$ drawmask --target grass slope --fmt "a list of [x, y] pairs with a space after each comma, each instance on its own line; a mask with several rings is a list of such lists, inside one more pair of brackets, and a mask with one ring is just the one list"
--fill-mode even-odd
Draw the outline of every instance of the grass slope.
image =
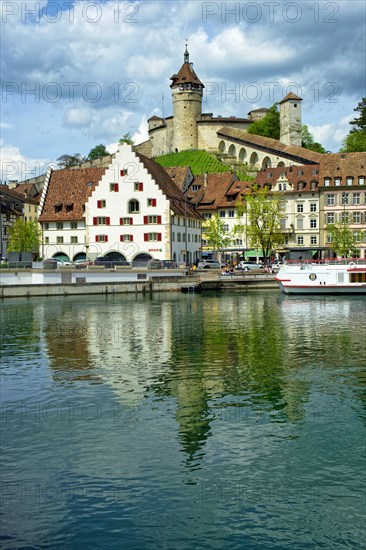
[[221, 162], [214, 156], [205, 151], [193, 150], [188, 150], [180, 152], [168, 154], [153, 159], [164, 167], [186, 166], [190, 166], [194, 175], [200, 175], [206, 173], [229, 172], [231, 167]]

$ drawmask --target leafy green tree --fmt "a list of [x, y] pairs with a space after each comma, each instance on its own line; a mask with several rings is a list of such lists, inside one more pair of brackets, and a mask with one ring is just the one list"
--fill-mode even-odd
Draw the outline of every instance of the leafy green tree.
[[98, 145], [91, 149], [88, 155], [87, 160], [91, 161], [94, 160], [101, 158], [110, 154], [106, 149], [105, 145], [101, 144]]
[[130, 133], [125, 133], [119, 141], [119, 144], [127, 143], [127, 144], [132, 146], [134, 145], [134, 141]]
[[248, 129], [248, 133], [262, 136], [275, 139], [280, 139], [280, 114], [278, 110], [277, 103], [274, 103], [269, 109], [267, 113], [263, 118], [252, 123]]
[[345, 138], [342, 143], [341, 152], [366, 152], [366, 98], [362, 98], [362, 100], [358, 104], [354, 111], [360, 113], [360, 116], [349, 122], [353, 127], [350, 132]]
[[81, 163], [85, 161], [85, 158], [83, 157], [78, 153], [77, 153], [73, 155], [64, 154], [57, 158], [58, 167], [61, 168], [68, 168], [80, 165]]
[[204, 222], [202, 229], [202, 233], [203, 239], [207, 240], [207, 245], [215, 252], [219, 251], [229, 245], [230, 241], [230, 237], [224, 229], [224, 223], [217, 214], [210, 219]]
[[8, 250], [12, 252], [31, 252], [38, 253], [41, 240], [40, 230], [37, 223], [33, 221], [26, 222], [23, 218], [18, 218], [9, 230], [9, 239]]
[[344, 222], [336, 224], [330, 224], [325, 227], [330, 237], [330, 247], [333, 252], [337, 255], [345, 258], [350, 257], [355, 257], [357, 254], [357, 247], [355, 243], [355, 239], [352, 231], [351, 231], [347, 222]]
[[284, 242], [284, 235], [282, 230], [280, 221], [284, 213], [283, 198], [283, 194], [270, 191], [267, 187], [261, 188], [253, 186], [251, 192], [244, 195], [243, 199], [236, 204], [237, 214], [239, 218], [246, 214], [246, 234], [249, 246], [256, 248], [261, 248], [265, 261], [275, 249]]
[[301, 129], [302, 133], [302, 147], [306, 148], [306, 149], [321, 153], [326, 153], [326, 151], [323, 146], [319, 143], [314, 141], [314, 139], [312, 135], [309, 130], [307, 125], [302, 125]]

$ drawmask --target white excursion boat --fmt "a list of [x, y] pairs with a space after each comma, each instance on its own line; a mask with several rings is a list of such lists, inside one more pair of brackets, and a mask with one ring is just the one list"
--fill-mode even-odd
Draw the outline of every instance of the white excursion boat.
[[275, 279], [279, 284], [281, 291], [287, 294], [366, 294], [366, 262], [362, 265], [351, 261], [347, 264], [331, 263], [324, 264], [310, 263], [286, 264], [279, 271]]

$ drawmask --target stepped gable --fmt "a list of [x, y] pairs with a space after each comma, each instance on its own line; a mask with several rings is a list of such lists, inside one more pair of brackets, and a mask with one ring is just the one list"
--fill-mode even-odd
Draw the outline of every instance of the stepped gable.
[[79, 168], [75, 169], [65, 169], [52, 171], [42, 212], [39, 218], [39, 222], [56, 221], [76, 221], [84, 219], [84, 212], [85, 204], [98, 184], [105, 172], [104, 168]]
[[241, 130], [227, 127], [223, 127], [216, 133], [220, 138], [227, 139], [243, 145], [244, 146], [254, 146], [263, 151], [274, 154], [279, 152], [282, 157], [286, 157], [300, 163], [309, 164], [319, 163], [323, 156], [323, 154], [308, 150], [302, 147], [291, 145], [285, 145], [279, 140], [251, 134]]
[[166, 171], [161, 165], [139, 153], [135, 153], [144, 166], [145, 168], [152, 177], [163, 193], [171, 202], [171, 207], [175, 214], [192, 217], [199, 219], [202, 217], [193, 209], [189, 205], [185, 196]]
[[321, 185], [324, 185], [324, 178], [331, 178], [330, 185], [334, 185], [334, 177], [342, 177], [342, 184], [346, 184], [346, 177], [354, 177], [354, 184], [358, 185], [358, 176], [362, 176], [366, 177], [366, 152], [356, 152], [354, 153], [337, 153], [324, 155], [320, 163], [320, 179]]
[[287, 191], [299, 191], [300, 186], [302, 191], [314, 191], [314, 187], [311, 186], [311, 183], [316, 184], [316, 190], [319, 183], [319, 178], [320, 164], [315, 164], [313, 165], [300, 165], [283, 167], [269, 168], [261, 170], [257, 175], [255, 183], [261, 187], [264, 187], [270, 185], [273, 187], [280, 178], [283, 178], [287, 180], [291, 186], [291, 189], [287, 189]]

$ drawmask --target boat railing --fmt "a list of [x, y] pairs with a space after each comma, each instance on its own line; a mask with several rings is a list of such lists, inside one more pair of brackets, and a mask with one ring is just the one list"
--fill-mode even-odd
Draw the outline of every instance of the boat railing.
[[316, 260], [312, 259], [310, 260], [304, 259], [290, 260], [286, 260], [285, 263], [287, 265], [300, 265], [304, 266], [329, 265], [346, 265], [353, 264], [357, 266], [366, 266], [366, 259], [354, 258], [344, 258], [342, 259], [326, 259]]

